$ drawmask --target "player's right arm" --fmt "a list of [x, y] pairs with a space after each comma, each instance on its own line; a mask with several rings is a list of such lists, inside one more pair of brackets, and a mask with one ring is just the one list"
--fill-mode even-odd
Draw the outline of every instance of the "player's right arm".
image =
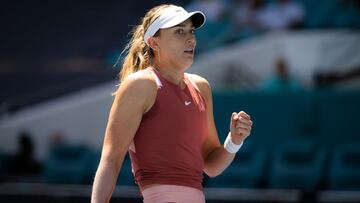
[[123, 160], [138, 128], [143, 114], [149, 110], [155, 101], [157, 87], [154, 79], [145, 74], [141, 74], [135, 73], [124, 80], [117, 90], [110, 112], [106, 129], [100, 162], [96, 173], [93, 185], [91, 200], [92, 203], [106, 203], [110, 201]]

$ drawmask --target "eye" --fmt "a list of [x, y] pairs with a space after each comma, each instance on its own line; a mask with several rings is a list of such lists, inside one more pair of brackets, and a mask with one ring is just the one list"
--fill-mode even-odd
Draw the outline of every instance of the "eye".
[[184, 29], [178, 29], [177, 28], [176, 33], [181, 35], [185, 34], [185, 33]]
[[190, 33], [193, 34], [195, 34], [195, 29], [191, 29]]

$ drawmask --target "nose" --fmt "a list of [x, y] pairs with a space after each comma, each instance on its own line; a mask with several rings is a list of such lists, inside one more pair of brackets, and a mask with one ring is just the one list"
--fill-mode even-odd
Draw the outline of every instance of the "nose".
[[187, 39], [187, 44], [194, 45], [195, 45], [196, 41], [196, 38], [194, 34], [192, 33], [190, 33], [188, 38]]

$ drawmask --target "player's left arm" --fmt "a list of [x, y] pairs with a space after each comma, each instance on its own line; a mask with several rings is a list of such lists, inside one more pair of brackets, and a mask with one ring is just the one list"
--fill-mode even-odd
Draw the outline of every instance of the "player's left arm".
[[[199, 76], [195, 75], [190, 75], [198, 87], [200, 91], [206, 102], [206, 110], [208, 122], [208, 131], [209, 133], [203, 146], [204, 169], [203, 169], [206, 174], [211, 177], [214, 177], [222, 173], [231, 163], [235, 157], [235, 153], [229, 153], [220, 143], [217, 132], [214, 120], [213, 111], [212, 93], [211, 88], [207, 80]], [[236, 144], [239, 144], [247, 138], [250, 134], [252, 123], [250, 116], [242, 111], [238, 113], [234, 112], [231, 116], [230, 123], [230, 131], [228, 136], [231, 136], [231, 140]]]

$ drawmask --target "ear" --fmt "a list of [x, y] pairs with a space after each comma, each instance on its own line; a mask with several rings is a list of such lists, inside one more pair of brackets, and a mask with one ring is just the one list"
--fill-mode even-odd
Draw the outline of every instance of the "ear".
[[151, 37], [148, 39], [148, 43], [152, 50], [153, 49], [155, 51], [159, 51], [160, 49], [159, 45], [158, 44], [157, 38], [153, 37]]

